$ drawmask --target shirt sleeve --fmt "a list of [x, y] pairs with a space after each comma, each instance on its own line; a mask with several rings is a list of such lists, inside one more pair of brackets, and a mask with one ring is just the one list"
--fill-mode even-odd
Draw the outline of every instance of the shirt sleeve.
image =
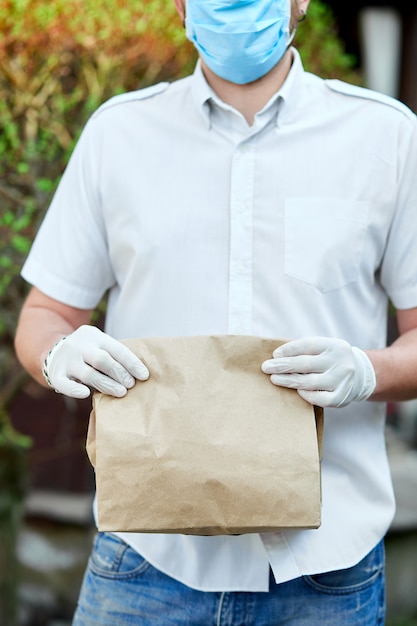
[[100, 133], [93, 117], [87, 124], [73, 152], [56, 192], [37, 233], [30, 251], [21, 272], [22, 277], [50, 297], [78, 308], [94, 308], [115, 281], [109, 257], [105, 226], [101, 210], [100, 193], [100, 164], [101, 144]]
[[395, 307], [399, 309], [413, 308], [417, 306], [417, 187], [416, 179], [417, 167], [417, 118], [407, 117], [403, 132], [399, 140], [398, 183], [397, 204], [387, 241], [383, 262], [381, 268], [381, 281]]

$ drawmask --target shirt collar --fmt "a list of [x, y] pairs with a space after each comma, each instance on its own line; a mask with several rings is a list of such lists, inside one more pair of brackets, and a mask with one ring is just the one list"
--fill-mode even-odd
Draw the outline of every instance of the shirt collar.
[[[267, 112], [271, 107], [275, 106], [276, 126], [279, 127], [283, 125], [288, 117], [291, 109], [295, 105], [298, 100], [299, 91], [304, 73], [304, 70], [300, 56], [298, 52], [295, 48], [291, 48], [293, 56], [293, 62], [289, 73], [284, 83], [281, 87], [265, 106], [257, 115], [261, 115]], [[192, 87], [194, 99], [208, 129], [211, 129], [211, 112], [212, 108], [211, 103], [216, 103], [224, 108], [233, 108], [221, 101], [221, 100], [208, 84], [203, 73], [200, 60], [198, 60], [193, 76], [193, 82]]]

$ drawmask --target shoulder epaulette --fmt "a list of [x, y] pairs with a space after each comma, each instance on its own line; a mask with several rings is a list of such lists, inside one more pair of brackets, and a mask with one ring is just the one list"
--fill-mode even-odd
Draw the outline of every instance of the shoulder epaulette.
[[325, 82], [326, 86], [332, 90], [346, 95], [370, 100], [381, 103], [396, 109], [402, 112], [411, 118], [415, 118], [415, 114], [405, 104], [394, 98], [379, 92], [335, 79], [327, 79]]
[[168, 82], [163, 82], [138, 90], [129, 92], [115, 96], [114, 96], [100, 106], [92, 116], [94, 117], [109, 108], [128, 102], [138, 101], [150, 98], [166, 90], [170, 83]]

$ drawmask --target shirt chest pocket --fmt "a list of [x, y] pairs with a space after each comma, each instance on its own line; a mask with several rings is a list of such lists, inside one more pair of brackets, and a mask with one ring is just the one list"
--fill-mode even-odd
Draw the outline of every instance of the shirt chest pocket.
[[365, 201], [359, 201], [325, 198], [306, 199], [302, 198], [287, 199], [285, 206], [285, 275], [312, 285], [323, 292], [336, 290], [356, 281], [358, 278], [361, 258], [364, 252], [365, 238], [369, 217], [369, 204]]

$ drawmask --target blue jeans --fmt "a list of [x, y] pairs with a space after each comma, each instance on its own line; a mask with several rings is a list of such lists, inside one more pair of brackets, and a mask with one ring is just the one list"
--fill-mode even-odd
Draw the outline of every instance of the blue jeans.
[[84, 578], [73, 626], [123, 626], [127, 625], [154, 626], [378, 626], [384, 625], [385, 601], [384, 547], [382, 542], [356, 566], [344, 570], [312, 576], [306, 576], [281, 584], [276, 584], [271, 574], [270, 592], [203, 592], [194, 590], [161, 573], [117, 537], [104, 533], [98, 533]]

